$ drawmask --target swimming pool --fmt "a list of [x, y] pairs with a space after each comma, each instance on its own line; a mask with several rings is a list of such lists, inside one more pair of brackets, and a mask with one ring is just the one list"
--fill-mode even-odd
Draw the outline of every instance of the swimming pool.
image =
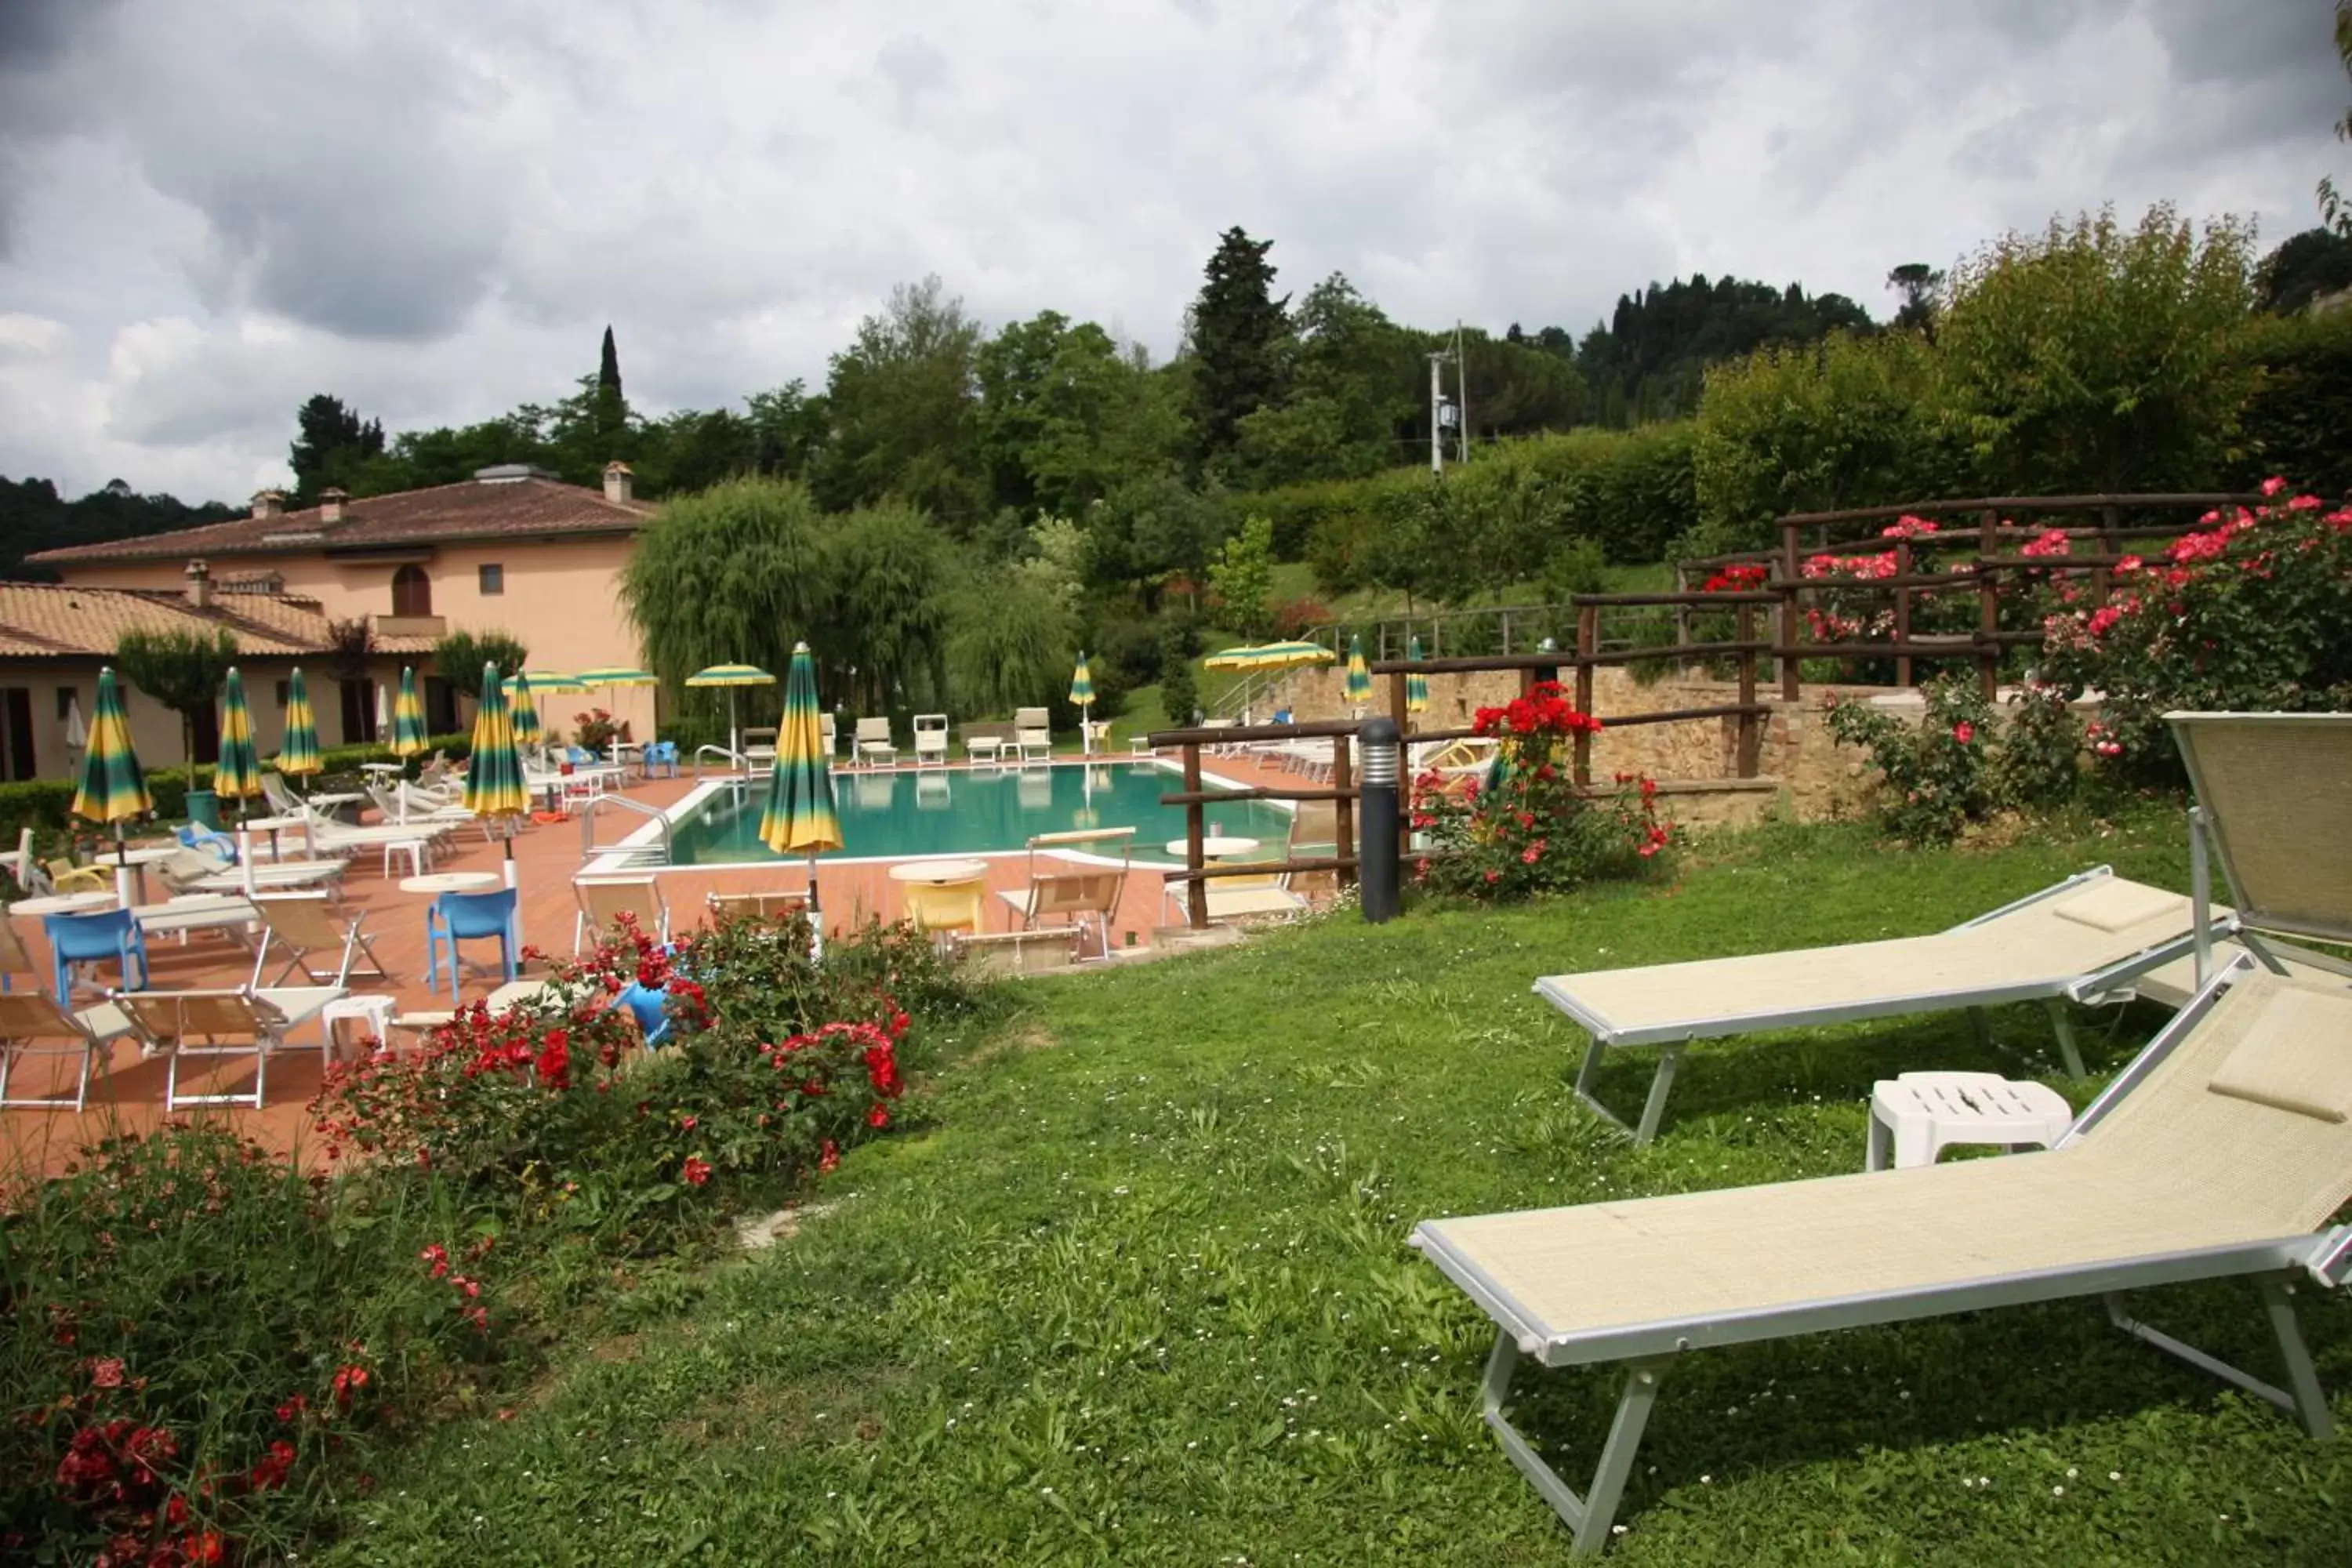
[[[1185, 808], [1160, 805], [1161, 794], [1181, 788], [1181, 773], [1153, 763], [1122, 763], [1083, 765], [1073, 763], [1010, 768], [898, 770], [836, 773], [832, 784], [846, 856], [888, 858], [1017, 851], [1035, 834], [1133, 826], [1133, 858], [1139, 863], [1171, 864], [1163, 845], [1185, 835]], [[767, 783], [761, 775], [745, 790], [724, 784], [696, 793], [682, 803], [672, 827], [672, 863], [704, 865], [777, 859], [756, 837]], [[1258, 858], [1279, 858], [1286, 848], [1290, 813], [1258, 800], [1209, 805], [1205, 816], [1213, 832], [1260, 839]]]

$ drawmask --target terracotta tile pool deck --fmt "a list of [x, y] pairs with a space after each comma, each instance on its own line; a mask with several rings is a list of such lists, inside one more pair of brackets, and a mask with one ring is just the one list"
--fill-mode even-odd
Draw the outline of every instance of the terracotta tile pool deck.
[[[84, 1111], [0, 1109], [0, 1181], [59, 1168], [85, 1145], [113, 1133], [148, 1130], [162, 1121], [165, 1061], [145, 1060], [128, 1040], [115, 1042], [106, 1070], [93, 1077], [89, 1105]], [[391, 995], [403, 1012], [449, 1007], [447, 994], [429, 993], [425, 983], [425, 914], [432, 895], [401, 891], [402, 866], [385, 879], [378, 854], [355, 856], [342, 879], [343, 909], [364, 911], [366, 933], [392, 980], [353, 979], [353, 994]], [[576, 900], [571, 879], [583, 868], [580, 826], [567, 821], [528, 826], [514, 840], [524, 942], [560, 955], [571, 952]], [[304, 1025], [269, 1064], [266, 1109], [207, 1108], [180, 1115], [217, 1117], [273, 1150], [306, 1150], [312, 1122], [308, 1109], [323, 1074], [316, 1025]], [[817, 888], [829, 934], [901, 916], [901, 885], [889, 879], [887, 861], [819, 858]], [[657, 875], [677, 931], [683, 931], [707, 920], [707, 893], [800, 889], [805, 879], [800, 864], [665, 868]], [[187, 939], [154, 938], [148, 942], [154, 989], [241, 985], [251, 976], [251, 953], [208, 932]], [[1182, 921], [1158, 867], [1131, 873], [1112, 929], [1113, 942], [1149, 947], [1155, 928]], [[502, 850], [471, 828], [453, 837], [436, 871], [499, 871]], [[71, 1082], [72, 1058], [29, 1058], [20, 1063], [11, 1092], [37, 1094]], [[985, 856], [991, 894], [1026, 888], [1026, 854], [1019, 851]], [[1210, 771], [1236, 784], [1297, 784], [1297, 776], [1234, 758], [1216, 758]], [[692, 776], [633, 784], [626, 795], [648, 805], [671, 806], [697, 785]], [[46, 975], [50, 955], [36, 920], [17, 922], [35, 962]], [[222, 1088], [249, 1082], [251, 1063], [230, 1060], [216, 1069]], [[992, 896], [985, 920], [990, 931], [1013, 929], [1008, 906]], [[184, 1065], [183, 1089], [201, 1092], [213, 1079]], [[468, 978], [463, 995], [470, 1001], [497, 982]], [[531, 963], [523, 974], [544, 973], [544, 963]]]

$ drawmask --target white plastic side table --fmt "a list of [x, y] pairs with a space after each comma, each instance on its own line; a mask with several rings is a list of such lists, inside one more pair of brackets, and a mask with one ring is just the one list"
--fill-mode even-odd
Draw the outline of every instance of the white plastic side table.
[[345, 995], [327, 1004], [320, 1015], [321, 1026], [333, 1054], [341, 1056], [344, 1041], [338, 1026], [346, 1021], [358, 1021], [363, 1027], [362, 1038], [373, 1037], [380, 1047], [387, 1044], [395, 1002], [392, 995]]
[[2011, 1149], [2051, 1146], [2073, 1123], [2074, 1114], [2064, 1098], [2041, 1083], [2007, 1080], [1997, 1074], [1962, 1071], [1911, 1072], [1874, 1085], [1865, 1167], [1869, 1171], [1933, 1164], [1948, 1145], [1999, 1144]]

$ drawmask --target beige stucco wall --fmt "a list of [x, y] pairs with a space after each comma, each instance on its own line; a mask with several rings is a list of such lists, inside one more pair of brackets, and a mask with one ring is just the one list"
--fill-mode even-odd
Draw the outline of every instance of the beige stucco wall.
[[[429, 576], [432, 611], [455, 630], [509, 632], [528, 647], [531, 667], [568, 671], [604, 665], [638, 665], [643, 655], [618, 600], [619, 576], [634, 545], [628, 537], [605, 536], [564, 542], [533, 540], [440, 546], [416, 563]], [[329, 617], [390, 616], [394, 610], [392, 582], [403, 561], [344, 561], [321, 554], [207, 557], [215, 578], [268, 571], [282, 575], [288, 595], [317, 599]], [[555, 699], [541, 705], [541, 715], [570, 733], [574, 714], [593, 703], [607, 707], [642, 740], [656, 733], [656, 690], [638, 689]], [[68, 581], [99, 586], [181, 589], [186, 585], [184, 560], [75, 565], [65, 569]], [[504, 594], [486, 596], [479, 590], [479, 568], [488, 563], [504, 567]], [[313, 700], [320, 712], [323, 738], [333, 739], [334, 722], [314, 680]], [[478, 687], [478, 672], [440, 672], [463, 692]]]

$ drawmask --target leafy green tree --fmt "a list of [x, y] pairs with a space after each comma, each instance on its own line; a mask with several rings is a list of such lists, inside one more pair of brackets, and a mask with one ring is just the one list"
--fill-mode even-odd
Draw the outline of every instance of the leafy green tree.
[[1617, 427], [1692, 413], [1697, 408], [1706, 367], [1771, 346], [1811, 343], [1841, 328], [1859, 336], [1875, 330], [1868, 313], [1852, 300], [1834, 293], [1809, 297], [1796, 282], [1780, 289], [1762, 282], [1696, 275], [1620, 297], [1610, 322], [1588, 332], [1576, 349], [1576, 363], [1601, 423]]
[[505, 677], [526, 668], [529, 650], [520, 641], [503, 630], [487, 628], [475, 630], [452, 630], [436, 641], [430, 657], [433, 668], [460, 693], [470, 695], [477, 691], [484, 665], [495, 664]]
[[119, 479], [78, 500], [63, 499], [51, 480], [29, 477], [17, 482], [0, 477], [0, 576], [29, 580], [54, 581], [56, 574], [49, 569], [22, 564], [26, 554], [51, 548], [125, 539], [225, 521], [237, 512], [217, 501], [191, 506], [167, 495], [141, 495]]
[[334, 395], [318, 395], [307, 400], [297, 413], [299, 436], [289, 447], [289, 460], [296, 479], [295, 505], [314, 505], [321, 490], [334, 486], [356, 492], [364, 466], [385, 450], [385, 433], [380, 421], [365, 420]]
[[1336, 272], [1309, 289], [1291, 316], [1292, 341], [1285, 356], [1284, 397], [1241, 416], [1236, 427], [1241, 467], [1263, 482], [1295, 482], [1322, 479], [1361, 477], [1390, 464], [1396, 453], [1398, 431], [1411, 426], [1420, 407], [1415, 377], [1421, 364], [1415, 336], [1398, 327]]
[[1204, 460], [1230, 452], [1239, 441], [1241, 422], [1250, 414], [1281, 398], [1290, 325], [1286, 316], [1287, 295], [1277, 300], [1271, 291], [1276, 270], [1265, 258], [1274, 242], [1255, 240], [1237, 226], [1226, 231], [1206, 266], [1204, 285], [1190, 311], [1186, 337], [1192, 378], [1192, 416], [1199, 453]]
[[1171, 724], [1180, 727], [1189, 726], [1199, 710], [1198, 683], [1192, 655], [1180, 636], [1171, 636], [1163, 641], [1160, 676], [1160, 698], [1163, 710]]
[[228, 669], [237, 659], [236, 639], [231, 632], [223, 629], [210, 635], [196, 631], [125, 632], [118, 641], [114, 661], [126, 681], [181, 716], [183, 727], [184, 762], [192, 768], [195, 763], [195, 735], [198, 714], [208, 712], [218, 698]]
[[1773, 519], [1788, 511], [1890, 503], [1932, 496], [1971, 493], [1975, 468], [1958, 430], [1939, 415], [1937, 352], [1919, 337], [1905, 332], [1862, 338], [1840, 333], [1809, 347], [1770, 350], [1709, 371], [1693, 452], [1697, 525], [1676, 547], [1682, 554], [1703, 555], [1775, 543]]
[[649, 668], [674, 688], [696, 669], [721, 662], [749, 662], [780, 673], [787, 668], [793, 643], [829, 623], [836, 600], [828, 574], [827, 529], [806, 488], [795, 481], [746, 476], [668, 501], [640, 536], [621, 579], [622, 606], [638, 632]]
[[1216, 560], [1210, 567], [1211, 587], [1222, 605], [1221, 619], [1223, 625], [1253, 642], [1267, 636], [1271, 626], [1270, 605], [1273, 584], [1273, 524], [1269, 519], [1255, 516], [1246, 519], [1239, 530], [1226, 539]]
[[1053, 595], [1065, 609], [1076, 614], [1083, 598], [1088, 545], [1086, 531], [1069, 518], [1044, 516], [1029, 528], [1027, 552], [1014, 566], [1015, 571]]
[[[2319, 204], [2324, 222], [2338, 235], [2352, 239], [2352, 205], [2338, 192], [2331, 177], [2323, 177], [2318, 185]], [[2352, 74], [2352, 0], [2336, 0], [2333, 23], [2333, 37], [2338, 58], [2348, 76]], [[2338, 140], [2352, 142], [2352, 109], [2348, 109], [2334, 126]]]
[[841, 510], [891, 496], [928, 510], [959, 534], [970, 535], [988, 516], [987, 493], [976, 437], [976, 359], [981, 331], [935, 275], [917, 284], [896, 286], [884, 312], [861, 321], [851, 346], [834, 357], [827, 393], [835, 435], [812, 474], [812, 487], [828, 509]]
[[1899, 292], [1903, 298], [1893, 324], [1899, 330], [1921, 331], [1932, 337], [1935, 320], [1935, 293], [1946, 279], [1944, 272], [1921, 262], [1911, 262], [1895, 266], [1887, 276], [1887, 287]]
[[1197, 587], [1226, 526], [1223, 507], [1208, 497], [1191, 489], [1171, 474], [1156, 474], [1123, 484], [1088, 515], [1089, 575], [1097, 584], [1132, 586], [1140, 594], [1148, 609], [1156, 609], [1163, 579], [1177, 574]]
[[947, 663], [950, 692], [958, 710], [968, 714], [1004, 714], [1018, 707], [1045, 705], [1066, 689], [1076, 655], [1072, 618], [1047, 589], [1013, 573], [999, 571], [982, 575], [953, 596], [948, 615]]
[[616, 345], [613, 331], [609, 323], [604, 329], [600, 350], [600, 363], [593, 391], [593, 419], [595, 434], [608, 442], [617, 440], [628, 426], [629, 411], [624, 394]]
[[2252, 230], [2228, 216], [2197, 229], [2162, 203], [2128, 231], [2109, 208], [2029, 237], [2012, 233], [1956, 268], [1938, 335], [1939, 355], [1954, 407], [1990, 479], [2000, 485], [2048, 492], [2153, 490], [2210, 483], [2235, 447], [2241, 410], [2259, 377], [2236, 347], [2253, 309]]
[[1184, 436], [1165, 382], [1153, 374], [1140, 348], [1124, 349], [1095, 322], [1072, 323], [1057, 312], [1046, 311], [1028, 321], [1010, 324], [977, 352], [978, 437], [998, 505], [1076, 517], [1128, 477], [1165, 468], [1178, 454]]
[[830, 615], [811, 638], [823, 661], [840, 673], [837, 689], [867, 711], [898, 705], [913, 690], [940, 691], [946, 686], [942, 666], [946, 594], [951, 574], [945, 538], [929, 520], [904, 503], [887, 502], [833, 519], [825, 530], [824, 575], [833, 595]]
[[2263, 260], [2256, 271], [2257, 308], [2273, 315], [2291, 315], [2309, 309], [2317, 299], [2352, 288], [2352, 237], [2320, 226], [2291, 237]]

